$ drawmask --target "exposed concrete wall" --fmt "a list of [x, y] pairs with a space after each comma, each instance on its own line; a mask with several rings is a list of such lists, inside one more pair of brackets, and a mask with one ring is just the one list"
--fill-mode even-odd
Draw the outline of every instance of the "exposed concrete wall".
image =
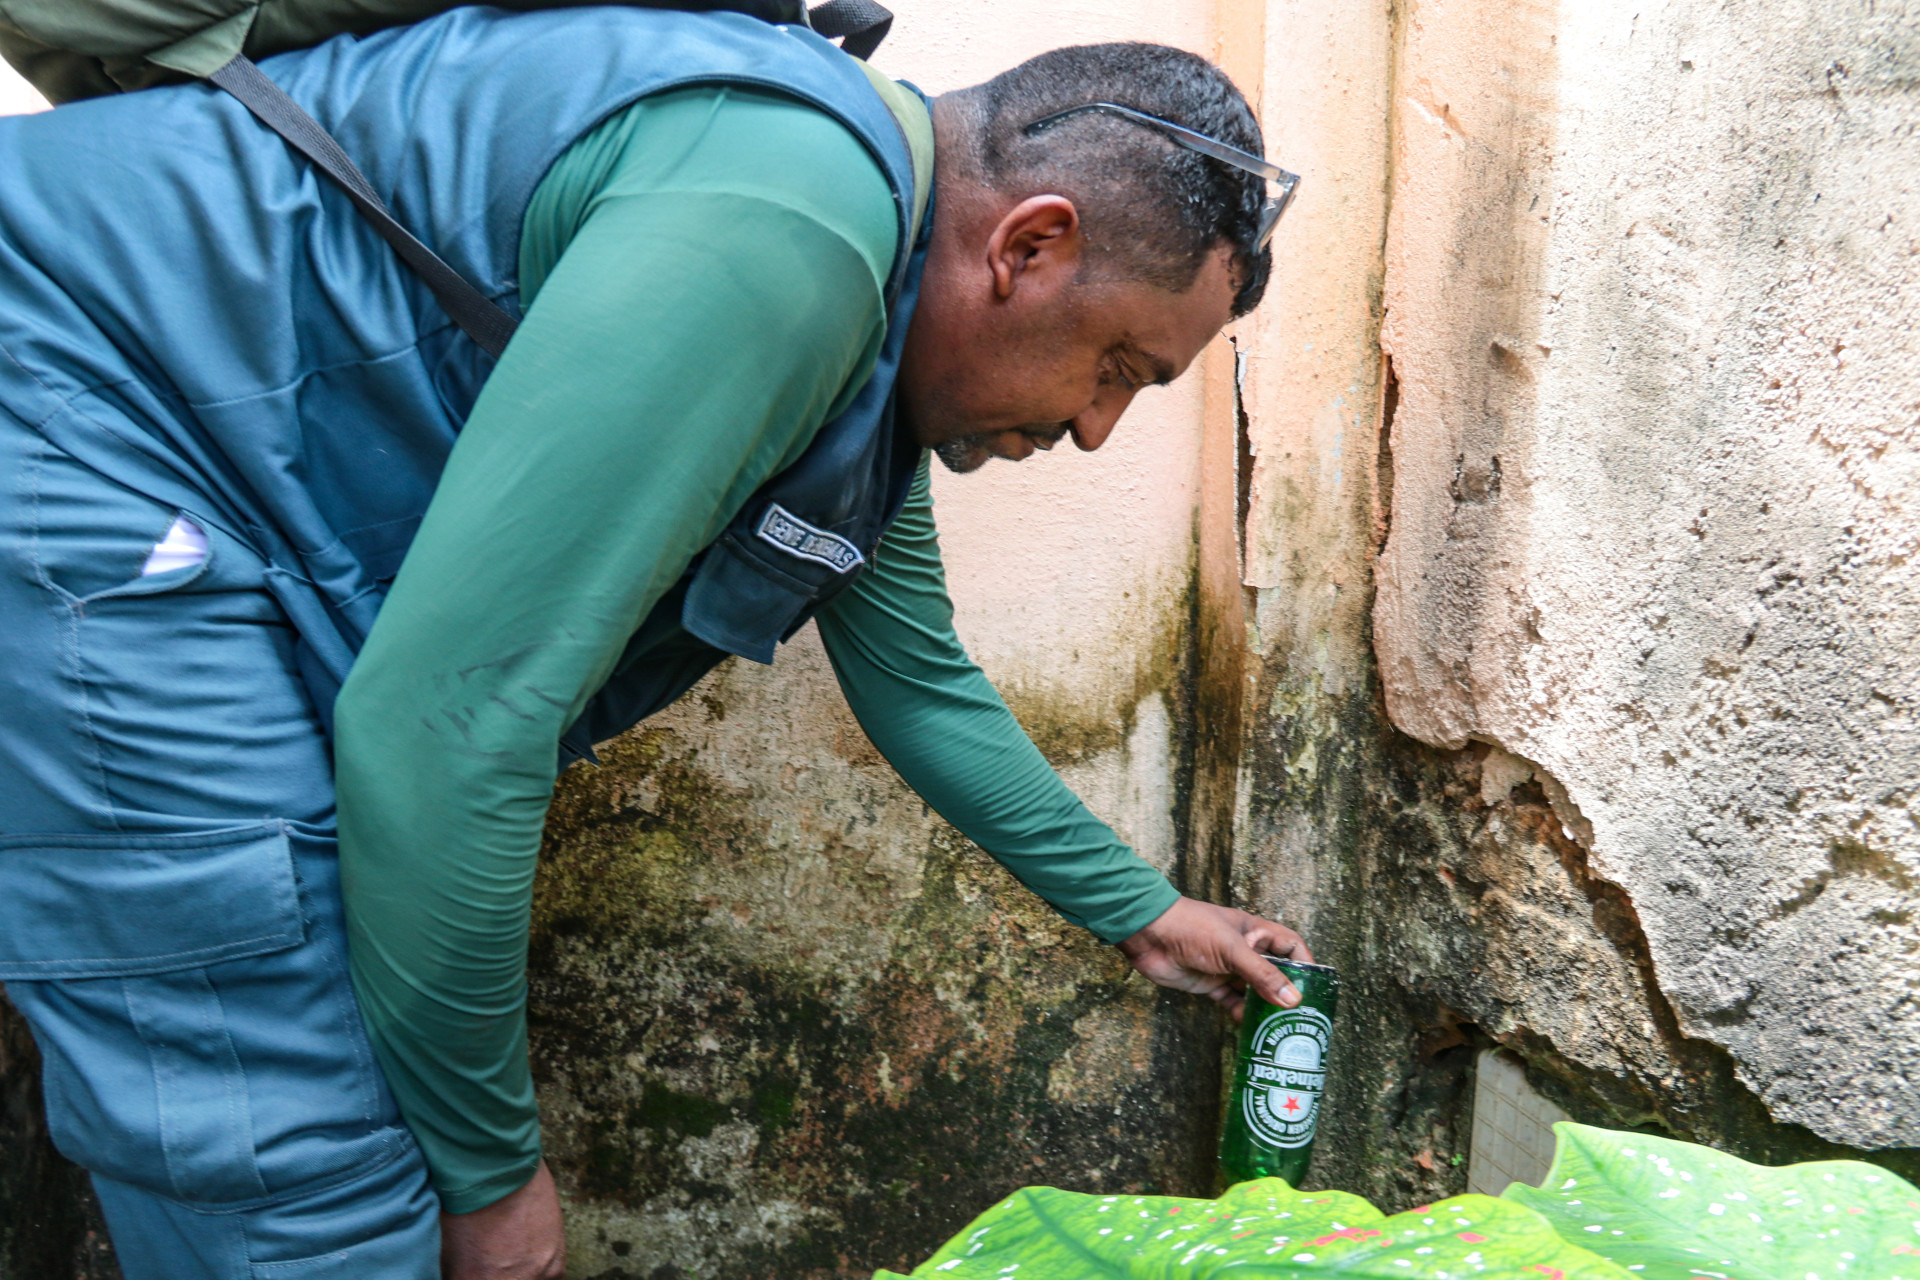
[[1855, 1146], [1920, 1145], [1920, 814], [1913, 808], [1920, 765], [1920, 359], [1911, 334], [1920, 315], [1920, 134], [1920, 12], [1907, 5], [1805, 0], [1779, 5], [1415, 5], [1403, 43], [1385, 341], [1398, 377], [1392, 534], [1381, 560], [1376, 635], [1393, 723], [1435, 747], [1491, 742], [1535, 772], [1596, 875], [1622, 887], [1646, 934], [1653, 971], [1685, 1034], [1723, 1044], [1774, 1117]]
[[[817, 652], [804, 651], [773, 676], [736, 666], [686, 704], [612, 749], [606, 769], [570, 775], [555, 813], [534, 928], [535, 1046], [549, 1141], [568, 1186], [578, 1267], [588, 1276], [632, 1258], [698, 1275], [841, 1275], [912, 1257], [1010, 1187], [1042, 1177], [1078, 1185], [1200, 1186], [1213, 1110], [1213, 1017], [1154, 995], [1086, 935], [1065, 926], [956, 835], [935, 825], [863, 741]], [[1173, 1143], [1139, 1143], [1140, 1132], [1180, 1134]]]
[[[1574, 4], [1403, 0], [1357, 41], [1356, 6], [1275, 5], [1267, 26], [1298, 24], [1269, 57], [1267, 117], [1279, 154], [1308, 177], [1280, 242], [1301, 275], [1344, 260], [1310, 212], [1344, 162], [1368, 157], [1385, 198], [1368, 224], [1338, 187], [1339, 234], [1376, 244], [1367, 308], [1284, 307], [1241, 329], [1254, 477], [1246, 573], [1257, 600], [1233, 883], [1256, 906], [1289, 907], [1354, 983], [1317, 1176], [1398, 1204], [1463, 1187], [1473, 1048], [1496, 1043], [1520, 1053], [1541, 1088], [1585, 1121], [1656, 1127], [1775, 1162], [1863, 1148], [1912, 1173], [1915, 1143], [1916, 829], [1914, 482], [1920, 371], [1913, 349], [1916, 13], [1900, 4]], [[1381, 428], [1365, 458], [1340, 413], [1363, 394], [1376, 338], [1389, 359], [1363, 412]], [[1351, 551], [1370, 531], [1385, 538], [1375, 584]], [[1377, 116], [1337, 114], [1363, 85], [1391, 101]], [[1278, 120], [1273, 84], [1311, 84], [1311, 97]]]
[[[1368, 577], [1379, 501], [1374, 463], [1384, 387], [1378, 339], [1381, 257], [1388, 207], [1388, 99], [1391, 73], [1389, 9], [1346, 0], [1266, 6], [1258, 93], [1269, 153], [1302, 175], [1302, 186], [1274, 239], [1275, 281], [1262, 308], [1236, 326], [1234, 341], [1242, 360], [1243, 588], [1248, 596], [1246, 644], [1263, 661], [1247, 714], [1249, 761], [1242, 782], [1256, 797], [1320, 775], [1323, 750], [1344, 751], [1337, 743], [1303, 742], [1295, 753], [1270, 754], [1289, 723], [1337, 714], [1333, 710], [1367, 694], [1371, 661], [1367, 646]], [[1247, 906], [1312, 927], [1329, 863], [1323, 855], [1331, 830], [1304, 811], [1284, 819], [1259, 806], [1241, 825], [1246, 857], [1236, 857], [1235, 891]]]

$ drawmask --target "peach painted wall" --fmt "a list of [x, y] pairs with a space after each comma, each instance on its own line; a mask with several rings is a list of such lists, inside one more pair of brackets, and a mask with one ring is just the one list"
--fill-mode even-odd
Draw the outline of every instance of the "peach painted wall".
[[[1089, 721], [1125, 725], [1130, 739], [1122, 760], [1058, 759], [1074, 783], [1158, 863], [1171, 859], [1171, 712], [1164, 698], [1172, 649], [1181, 641], [1191, 574], [1204, 392], [1199, 368], [1172, 386], [1143, 393], [1106, 447], [1091, 456], [1066, 446], [1016, 465], [996, 462], [964, 478], [935, 468], [936, 508], [959, 628], [972, 653], [1020, 711], [1038, 720], [1083, 726], [1069, 735], [1083, 740]], [[1200, 0], [1039, 5], [1012, 0], [957, 6], [907, 0], [876, 63], [932, 93], [976, 83], [1034, 54], [1063, 45], [1110, 40], [1153, 40], [1212, 55], [1214, 35], [1212, 5]]]
[[0, 61], [0, 116], [46, 109], [47, 104], [44, 98], [21, 78], [11, 67]]

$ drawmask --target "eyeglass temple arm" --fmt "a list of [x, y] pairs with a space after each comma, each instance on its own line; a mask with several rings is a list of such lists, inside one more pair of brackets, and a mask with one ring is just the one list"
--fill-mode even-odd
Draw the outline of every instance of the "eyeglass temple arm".
[[1092, 111], [1112, 113], [1163, 131], [1190, 149], [1240, 169], [1284, 184], [1286, 189], [1281, 201], [1288, 198], [1299, 178], [1265, 159], [1178, 124], [1116, 103], [1095, 102], [1068, 109], [1043, 118], [1027, 126], [1022, 132], [1033, 134], [1077, 114]]
[[1278, 180], [1279, 193], [1269, 198], [1264, 209], [1259, 231], [1258, 244], [1263, 247], [1271, 237], [1274, 229], [1294, 197], [1300, 178], [1296, 175], [1284, 172]]

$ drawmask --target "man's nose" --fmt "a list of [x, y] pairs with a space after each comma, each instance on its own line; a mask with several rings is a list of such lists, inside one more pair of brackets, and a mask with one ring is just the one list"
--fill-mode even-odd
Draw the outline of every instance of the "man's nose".
[[1133, 391], [1102, 394], [1085, 410], [1071, 421], [1070, 430], [1076, 445], [1081, 450], [1091, 452], [1101, 447], [1108, 439], [1133, 397]]

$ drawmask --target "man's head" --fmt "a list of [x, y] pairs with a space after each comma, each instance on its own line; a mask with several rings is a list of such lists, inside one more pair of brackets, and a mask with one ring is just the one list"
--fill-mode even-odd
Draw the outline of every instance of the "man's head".
[[936, 100], [937, 210], [920, 298], [906, 342], [899, 384], [900, 403], [918, 437], [956, 471], [973, 470], [993, 455], [1019, 460], [1071, 433], [1081, 449], [1099, 448], [1138, 389], [1177, 377], [1226, 321], [1251, 309], [1263, 293], [1270, 255], [1257, 244], [1266, 194], [1265, 180], [1180, 146], [1160, 129], [1104, 111], [1080, 112], [1035, 130], [1035, 122], [1085, 104], [1116, 102], [1258, 155], [1263, 147], [1258, 126], [1241, 95], [1218, 69], [1194, 55], [1156, 44], [1124, 43], [1065, 48], [1039, 56], [986, 83]]

